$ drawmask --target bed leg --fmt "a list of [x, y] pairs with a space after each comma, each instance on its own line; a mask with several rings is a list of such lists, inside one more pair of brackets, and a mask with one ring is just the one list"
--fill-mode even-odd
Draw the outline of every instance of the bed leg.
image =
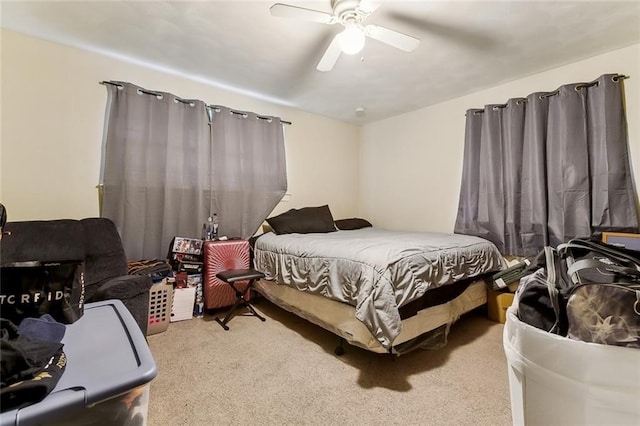
[[345, 340], [342, 338], [340, 338], [338, 345], [335, 349], [334, 351], [335, 355], [340, 356], [341, 356], [345, 353], [344, 344]]

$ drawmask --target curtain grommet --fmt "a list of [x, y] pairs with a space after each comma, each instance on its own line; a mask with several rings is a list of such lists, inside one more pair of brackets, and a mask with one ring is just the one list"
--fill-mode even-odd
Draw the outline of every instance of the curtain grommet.
[[195, 106], [195, 102], [191, 101], [187, 101], [179, 98], [178, 97], [174, 97], [174, 103], [181, 103], [188, 106], [193, 107]]
[[138, 95], [146, 94], [151, 95], [155, 97], [159, 100], [162, 100], [163, 98], [164, 97], [162, 93], [153, 92], [149, 91], [141, 90], [143, 89], [138, 88], [136, 91]]
[[598, 86], [599, 85], [599, 81], [594, 81], [596, 82], [589, 83], [585, 83], [579, 84], [575, 86], [575, 90], [579, 93], [582, 89], [594, 86]]
[[557, 90], [553, 92], [550, 92], [539, 95], [539, 99], [542, 100], [544, 99], [552, 96], [559, 95], [560, 91], [561, 90]]

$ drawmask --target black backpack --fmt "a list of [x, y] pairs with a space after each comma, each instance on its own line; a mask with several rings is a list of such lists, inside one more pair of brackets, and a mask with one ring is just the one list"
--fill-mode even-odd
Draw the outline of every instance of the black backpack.
[[555, 248], [546, 246], [526, 271], [517, 292], [517, 312], [520, 320], [542, 330], [579, 340], [624, 346], [640, 347], [640, 253], [594, 240], [574, 239]]

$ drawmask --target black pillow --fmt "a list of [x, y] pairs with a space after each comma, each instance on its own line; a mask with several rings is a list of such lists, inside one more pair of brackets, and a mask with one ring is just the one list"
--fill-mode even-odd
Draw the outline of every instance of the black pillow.
[[333, 218], [328, 205], [316, 207], [307, 207], [299, 209], [292, 209], [277, 216], [266, 219], [267, 222], [276, 234], [301, 233], [324, 233], [336, 231]]
[[364, 219], [360, 218], [351, 218], [347, 219], [336, 220], [335, 223], [336, 227], [340, 230], [354, 230], [363, 228], [368, 227], [372, 227], [372, 224], [368, 221]]

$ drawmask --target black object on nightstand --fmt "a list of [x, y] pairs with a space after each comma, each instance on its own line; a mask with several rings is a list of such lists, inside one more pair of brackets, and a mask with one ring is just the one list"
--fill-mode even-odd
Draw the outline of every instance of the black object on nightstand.
[[[257, 313], [249, 301], [245, 299], [245, 294], [249, 292], [256, 280], [263, 278], [265, 275], [261, 272], [254, 269], [235, 269], [221, 272], [216, 274], [217, 278], [231, 286], [235, 293], [236, 297], [236, 301], [223, 320], [217, 317], [215, 319], [226, 331], [230, 328], [226, 325], [231, 318], [235, 310], [240, 307], [245, 307], [250, 311], [252, 315], [258, 317], [262, 322], [266, 319]], [[236, 282], [249, 280], [248, 285], [243, 290], [238, 289], [235, 285]]]

